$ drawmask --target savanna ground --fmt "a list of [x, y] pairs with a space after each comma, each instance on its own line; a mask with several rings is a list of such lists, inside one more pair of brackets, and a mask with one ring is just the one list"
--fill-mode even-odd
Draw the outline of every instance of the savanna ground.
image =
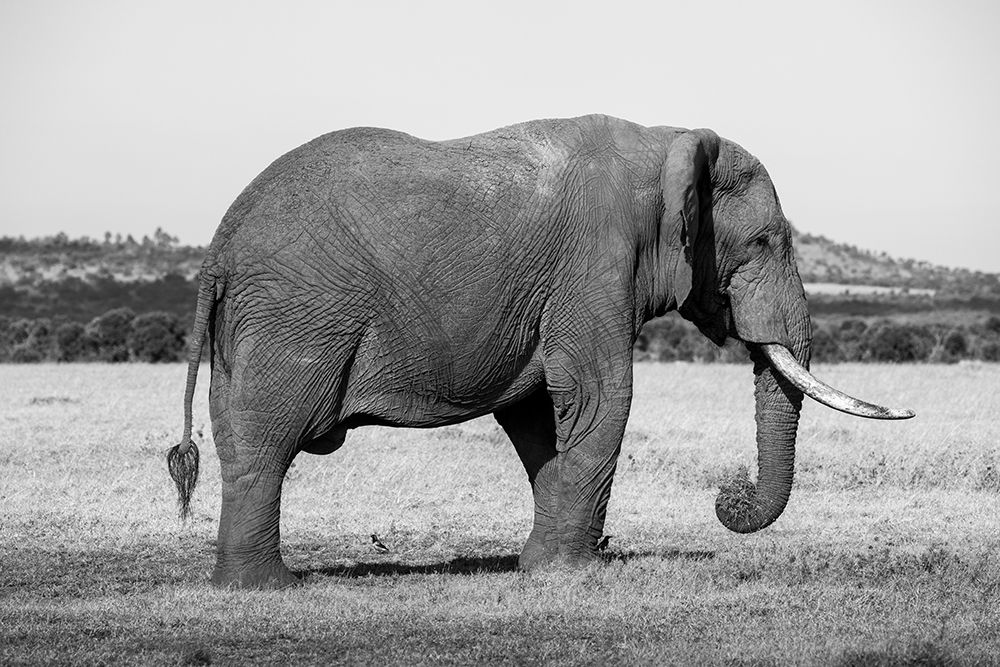
[[[284, 487], [282, 549], [290, 568], [304, 574], [304, 586], [279, 592], [226, 591], [209, 588], [221, 483], [207, 415], [207, 369], [203, 369], [195, 404], [195, 429], [203, 429], [202, 467], [193, 520], [181, 525], [162, 454], [180, 435], [184, 366], [91, 365], [0, 366], [0, 663], [242, 664], [246, 662], [392, 664], [622, 664], [1000, 664], [1000, 365], [819, 366], [816, 374], [859, 396], [918, 411], [917, 419], [893, 424], [856, 419], [807, 401], [800, 430], [795, 488], [788, 509], [774, 526], [750, 537], [728, 533], [714, 518], [714, 494], [721, 478], [754, 459], [752, 384], [748, 365], [639, 364], [634, 401], [605, 530], [613, 536], [604, 562], [581, 571], [517, 572], [515, 559], [531, 523], [530, 492], [515, 453], [491, 417], [436, 431], [366, 428], [351, 433], [343, 449], [328, 457], [300, 455]], [[372, 552], [368, 534], [375, 532], [391, 547], [389, 555]]]

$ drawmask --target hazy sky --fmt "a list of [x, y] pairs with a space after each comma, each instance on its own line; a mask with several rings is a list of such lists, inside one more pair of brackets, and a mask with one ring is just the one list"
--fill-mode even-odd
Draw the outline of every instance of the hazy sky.
[[161, 226], [186, 242], [206, 244], [227, 207], [243, 187], [277, 156], [323, 132], [356, 125], [387, 126], [430, 139], [453, 138], [533, 118], [605, 113], [649, 125], [708, 127], [741, 144], [762, 160], [777, 186], [786, 215], [803, 231], [899, 256], [1000, 273], [1000, 219], [994, 202], [1000, 186], [1000, 3], [992, 2], [605, 2], [251, 2], [11, 1], [0, 4], [0, 233], [33, 236], [57, 233], [102, 237], [105, 230], [142, 236]]

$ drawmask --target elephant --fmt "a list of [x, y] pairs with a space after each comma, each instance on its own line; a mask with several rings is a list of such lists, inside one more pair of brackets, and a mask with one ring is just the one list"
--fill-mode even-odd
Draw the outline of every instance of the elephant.
[[428, 141], [393, 130], [361, 127], [327, 133], [280, 157], [246, 187], [225, 214], [202, 263], [184, 398], [184, 436], [166, 455], [184, 518], [198, 474], [198, 448], [191, 439], [193, 394], [204, 342], [211, 362], [210, 409], [213, 437], [221, 465], [222, 501], [213, 583], [218, 586], [275, 588], [297, 582], [280, 555], [279, 517], [282, 480], [297, 453], [329, 454], [341, 447], [349, 430], [364, 426], [438, 427], [492, 414], [522, 461], [534, 499], [534, 522], [518, 560], [520, 569], [582, 565], [596, 559], [632, 396], [633, 345], [644, 323], [675, 309], [717, 345], [732, 337], [748, 347], [755, 377], [757, 482], [742, 476], [722, 486], [715, 509], [721, 524], [742, 534], [760, 530], [778, 519], [790, 496], [797, 426], [803, 395], [858, 416], [899, 420], [914, 414], [862, 402], [824, 384], [809, 373], [811, 330], [807, 302], [793, 256], [791, 230], [765, 167], [741, 146], [707, 129], [648, 127], [599, 114], [575, 118], [535, 120], [456, 140]]

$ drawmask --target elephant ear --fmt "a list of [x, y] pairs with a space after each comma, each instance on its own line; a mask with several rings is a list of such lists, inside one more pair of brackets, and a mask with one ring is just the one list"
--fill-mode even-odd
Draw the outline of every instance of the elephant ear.
[[694, 247], [702, 217], [711, 205], [711, 201], [701, 201], [709, 196], [710, 170], [718, 157], [719, 137], [710, 130], [700, 129], [685, 132], [676, 138], [669, 148], [669, 153], [661, 171], [661, 184], [664, 206], [662, 228], [671, 247], [679, 247], [672, 284], [677, 307], [681, 307], [689, 296], [693, 287]]

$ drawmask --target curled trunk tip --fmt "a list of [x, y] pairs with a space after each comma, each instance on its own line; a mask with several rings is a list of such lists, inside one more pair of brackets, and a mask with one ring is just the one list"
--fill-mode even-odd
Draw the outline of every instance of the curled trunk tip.
[[788, 498], [778, 499], [777, 507], [772, 503], [764, 503], [756, 485], [751, 480], [747, 471], [744, 467], [731, 479], [720, 487], [715, 504], [716, 514], [720, 522], [728, 529], [736, 533], [746, 534], [758, 531], [772, 524], [782, 512]]
[[[767, 361], [759, 346], [748, 345], [754, 363], [756, 440], [758, 457], [756, 482], [752, 481], [745, 467], [721, 487], [715, 503], [717, 517], [727, 529], [740, 533], [752, 533], [771, 525], [781, 515], [789, 500], [793, 480], [796, 433], [803, 394]], [[799, 351], [799, 356], [808, 360], [807, 341]]]

